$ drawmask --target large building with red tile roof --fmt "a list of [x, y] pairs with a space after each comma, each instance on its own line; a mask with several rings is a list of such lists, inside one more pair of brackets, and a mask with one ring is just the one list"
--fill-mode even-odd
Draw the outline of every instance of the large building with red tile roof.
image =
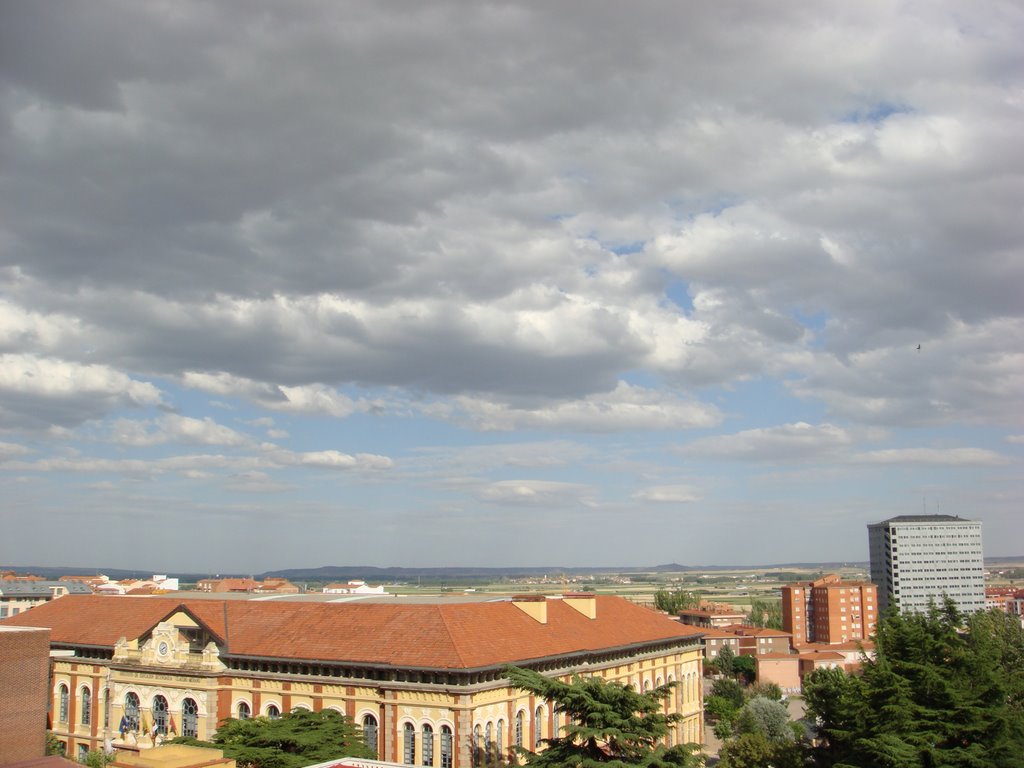
[[534, 747], [566, 724], [548, 703], [509, 686], [503, 670], [512, 663], [565, 679], [574, 674], [597, 675], [646, 689], [668, 682], [678, 683], [665, 707], [684, 716], [670, 735], [671, 742], [702, 742], [701, 631], [617, 597], [583, 594], [549, 598], [532, 596], [477, 602], [410, 604], [395, 601], [346, 603], [143, 597], [69, 596], [6, 622], [50, 628], [52, 649], [62, 652], [53, 661], [53, 691], [66, 690], [71, 698], [66, 707], [55, 706], [54, 731], [72, 750], [83, 744], [94, 750], [110, 739], [114, 746], [140, 749], [155, 745], [172, 733], [208, 738], [226, 717], [276, 716], [296, 708], [336, 708], [359, 724], [381, 759], [442, 768], [462, 768], [512, 754], [516, 746]]

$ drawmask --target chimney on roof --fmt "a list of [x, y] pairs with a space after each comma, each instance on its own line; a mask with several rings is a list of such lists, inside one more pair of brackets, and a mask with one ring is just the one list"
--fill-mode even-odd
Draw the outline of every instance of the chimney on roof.
[[567, 593], [562, 596], [563, 602], [579, 612], [589, 619], [596, 619], [596, 596], [592, 593]]
[[547, 598], [542, 595], [518, 595], [512, 597], [511, 603], [521, 610], [536, 621], [542, 624], [547, 624]]

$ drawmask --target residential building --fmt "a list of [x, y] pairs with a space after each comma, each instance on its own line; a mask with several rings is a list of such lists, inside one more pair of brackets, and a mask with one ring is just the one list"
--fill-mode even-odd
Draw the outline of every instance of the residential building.
[[901, 611], [923, 612], [932, 604], [941, 604], [946, 597], [950, 598], [961, 612], [972, 613], [985, 608], [985, 589], [981, 522], [948, 515], [908, 515], [899, 516], [868, 526], [871, 580], [877, 585], [879, 609], [883, 612], [891, 607]]
[[34, 580], [0, 580], [0, 619], [20, 614], [34, 607], [69, 594], [91, 594], [92, 590], [87, 585], [73, 581]]
[[792, 634], [794, 649], [812, 643], [844, 643], [854, 640], [866, 640], [872, 636], [878, 619], [877, 588], [872, 582], [844, 581], [836, 574], [828, 574], [814, 581], [789, 584], [781, 588], [782, 602], [783, 630]]
[[704, 627], [715, 627], [720, 628], [735, 624], [741, 624], [746, 618], [746, 613], [738, 610], [733, 605], [701, 601], [697, 608], [680, 610], [678, 616], [680, 621], [691, 626]]
[[729, 647], [734, 655], [739, 655], [740, 651], [740, 640], [738, 635], [732, 632], [712, 627], [701, 627], [700, 629], [704, 636], [704, 658], [708, 660], [712, 660], [716, 658], [724, 647]]
[[171, 733], [208, 739], [224, 717], [278, 716], [295, 708], [339, 710], [359, 725], [380, 759], [436, 768], [464, 768], [509, 757], [517, 746], [536, 748], [566, 725], [565, 716], [527, 692], [510, 687], [504, 669], [511, 663], [567, 680], [574, 674], [596, 675], [647, 690], [667, 682], [678, 683], [665, 711], [682, 715], [666, 739], [669, 744], [703, 741], [701, 632], [622, 598], [584, 593], [551, 598], [535, 595], [497, 599], [439, 597], [429, 601], [388, 597], [331, 604], [329, 596], [304, 595], [268, 601], [233, 595], [222, 598], [71, 596], [37, 608], [31, 616], [8, 618], [8, 624], [32, 623], [51, 628], [51, 648], [69, 655], [52, 659], [53, 731], [73, 749], [96, 749], [109, 738], [117, 748], [138, 749], [154, 747]]
[[342, 594], [363, 595], [367, 594], [380, 595], [387, 594], [383, 585], [371, 586], [364, 581], [360, 580], [351, 580], [346, 583], [331, 583], [322, 588], [323, 594]]
[[792, 646], [792, 635], [780, 630], [736, 624], [723, 628], [736, 635], [738, 639], [738, 655], [757, 655], [769, 653], [790, 653]]
[[197, 582], [197, 590], [202, 592], [219, 593], [248, 593], [271, 594], [295, 594], [299, 592], [298, 588], [288, 580], [280, 577], [267, 578], [262, 582], [248, 577], [242, 578], [224, 578], [216, 577], [201, 580]]

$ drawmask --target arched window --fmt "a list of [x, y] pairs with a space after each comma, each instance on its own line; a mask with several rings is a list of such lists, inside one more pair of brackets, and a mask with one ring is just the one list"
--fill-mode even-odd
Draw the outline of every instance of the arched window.
[[138, 695], [132, 692], [128, 692], [125, 697], [124, 708], [124, 715], [119, 729], [123, 735], [126, 731], [139, 731], [139, 715], [140, 701]]
[[542, 707], [537, 707], [535, 712], [534, 723], [534, 751], [540, 748], [542, 744], [542, 740], [543, 736], [542, 732], [543, 728], [544, 713]]
[[280, 719], [281, 715], [280, 709], [274, 704], [267, 705], [266, 715], [269, 719], [273, 720]]
[[494, 752], [493, 729], [493, 725], [491, 722], [487, 722], [485, 726], [484, 746], [485, 754], [485, 760], [487, 764], [491, 763]]
[[495, 758], [500, 761], [504, 748], [504, 721], [500, 719], [496, 723], [495, 752]]
[[65, 684], [61, 683], [58, 688], [59, 708], [59, 722], [65, 723], [68, 721], [69, 703], [69, 689]]
[[237, 706], [237, 719], [244, 720], [251, 718], [251, 710], [249, 704], [244, 701], [240, 701]]
[[158, 695], [153, 698], [152, 704], [153, 728], [154, 734], [166, 735], [168, 731], [168, 704], [166, 699], [163, 695]]
[[433, 766], [433, 731], [432, 726], [428, 724], [422, 725], [421, 740], [421, 764], [424, 766]]
[[362, 725], [364, 740], [367, 746], [375, 751], [378, 750], [378, 723], [376, 718], [370, 714], [366, 714], [363, 718]]
[[415, 765], [415, 728], [412, 723], [406, 722], [404, 726], [403, 759], [404, 763], [408, 765]]
[[515, 721], [514, 740], [515, 747], [523, 747], [524, 716], [524, 713], [521, 709], [516, 715]]
[[91, 722], [91, 715], [92, 701], [91, 690], [87, 687], [83, 687], [81, 691], [81, 706], [80, 719], [82, 725], [89, 725]]
[[440, 730], [440, 768], [452, 768], [453, 762], [453, 755], [452, 730], [448, 725], [443, 725]]
[[484, 745], [481, 725], [477, 724], [474, 729], [473, 735], [472, 752], [472, 761], [474, 766], [479, 766], [482, 762], [482, 758], [484, 750]]
[[192, 698], [186, 698], [182, 703], [182, 736], [196, 738], [198, 738], [198, 705]]

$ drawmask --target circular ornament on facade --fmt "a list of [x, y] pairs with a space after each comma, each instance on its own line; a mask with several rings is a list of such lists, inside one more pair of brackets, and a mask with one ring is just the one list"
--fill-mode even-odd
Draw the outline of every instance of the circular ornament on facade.
[[162, 656], [168, 655], [169, 647], [166, 642], [160, 642], [158, 648], [158, 653]]

